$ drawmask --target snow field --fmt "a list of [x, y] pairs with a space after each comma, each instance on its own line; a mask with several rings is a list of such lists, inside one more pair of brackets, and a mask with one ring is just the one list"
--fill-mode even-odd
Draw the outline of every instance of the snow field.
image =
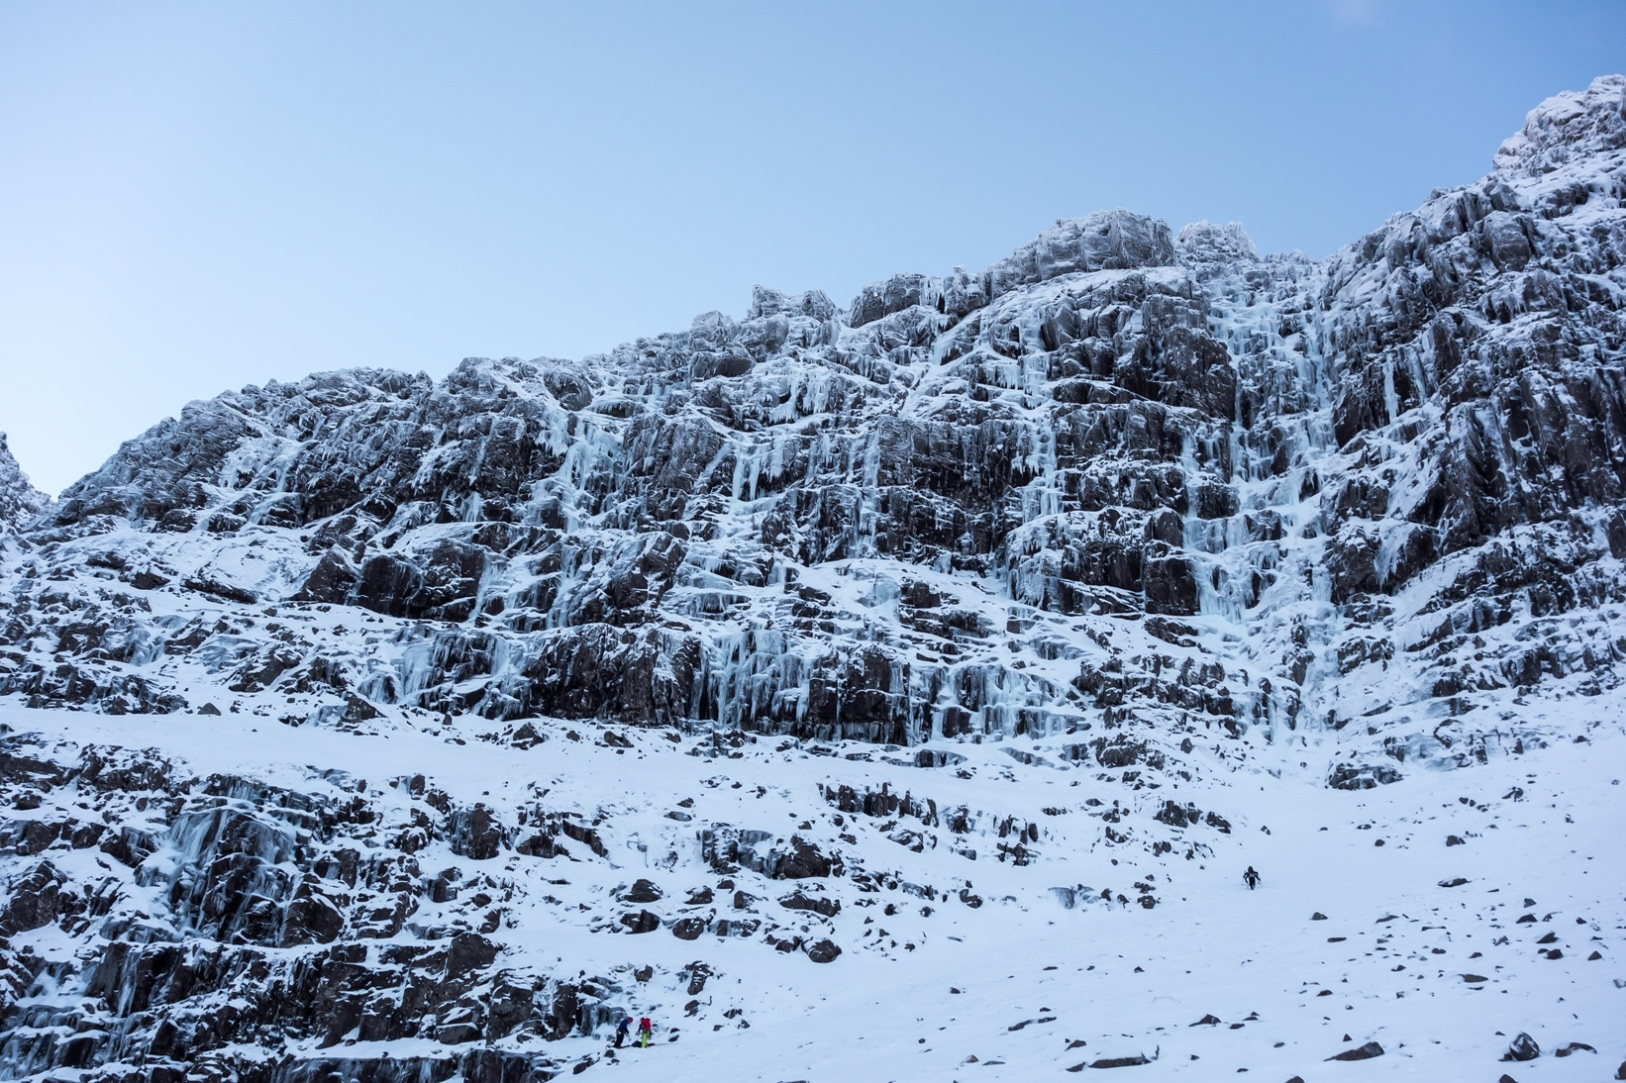
[[[1203, 1079], [1244, 1070], [1270, 1078], [1493, 1078], [1505, 1067], [1518, 1079], [1600, 1079], [1626, 1056], [1626, 991], [1614, 947], [1626, 923], [1622, 735], [1618, 723], [1592, 729], [1590, 738], [1458, 771], [1416, 770], [1394, 785], [1353, 793], [1323, 788], [1318, 770], [1286, 762], [1293, 749], [1253, 746], [1250, 767], [1138, 791], [1092, 769], [1023, 765], [993, 743], [952, 745], [965, 762], [935, 770], [896, 765], [874, 746], [842, 745], [821, 756], [765, 738], [730, 757], [684, 754], [710, 742], [626, 730], [634, 747], [618, 752], [563, 722], [540, 727], [549, 739], [529, 752], [401, 729], [367, 738], [240, 715], [147, 720], [0, 708], [0, 722], [42, 740], [154, 748], [196, 773], [234, 773], [314, 793], [320, 770], [339, 767], [391, 801], [386, 779], [422, 773], [460, 804], [487, 803], [506, 821], [544, 789], [548, 805], [600, 815], [609, 858], [549, 861], [507, 853], [481, 863], [427, 850], [417, 856], [428, 874], [444, 862], [514, 883], [499, 966], [620, 976], [619, 1007], [657, 1020], [657, 1048], [604, 1055], [610, 1028], [550, 1045], [554, 1058], [629, 1080], [1028, 1079], [1109, 1057], [1156, 1056], [1130, 1077]], [[882, 783], [938, 803], [1043, 823], [1027, 866], [999, 862], [986, 827], [964, 838], [978, 858], [951, 852], [948, 830], [919, 852], [890, 840], [882, 822], [856, 813], [837, 825], [820, 786], [878, 789]], [[844, 860], [844, 877], [772, 882], [746, 869], [726, 877], [759, 901], [738, 915], [699, 853], [698, 829], [713, 822], [802, 837]], [[666, 929], [632, 936], [614, 922], [629, 906], [613, 898], [636, 878], [652, 879], [666, 896], [649, 907], [667, 920], [694, 913], [756, 919], [835, 940], [844, 953], [825, 966], [752, 937], [680, 941]], [[1165, 796], [1225, 814], [1231, 834], [1191, 826], [1209, 852], [1151, 854], [1142, 840], [1106, 845], [1085, 801], [1122, 802], [1128, 828]], [[796, 888], [842, 901], [834, 918], [780, 909], [775, 900]], [[1496, 1059], [1520, 1030], [1530, 1032], [1545, 1052], [1532, 1064], [1497, 1066]], [[441, 1052], [426, 1040], [347, 1045], [345, 1056]], [[1085, 886], [1128, 895], [1128, 906], [1092, 900], [1068, 909], [1052, 888]], [[679, 974], [698, 959], [714, 971], [701, 996], [690, 998]], [[1327, 1056], [1376, 1040], [1385, 1055], [1358, 1063], [1325, 1063]], [[15, 938], [45, 953], [62, 932], [50, 926]], [[688, 891], [712, 886], [713, 906], [683, 907]], [[1575, 1040], [1599, 1049], [1556, 1059], [1551, 1050]], [[1256, 892], [1239, 880], [1248, 863], [1265, 876]], [[1156, 907], [1137, 905], [1135, 883], [1149, 885]], [[879, 890], [859, 891], [856, 870], [875, 876]], [[667, 818], [687, 798], [689, 823]], [[629, 971], [647, 965], [655, 975], [640, 984]], [[94, 850], [52, 860], [91, 862]], [[432, 903], [415, 923], [433, 924]]]

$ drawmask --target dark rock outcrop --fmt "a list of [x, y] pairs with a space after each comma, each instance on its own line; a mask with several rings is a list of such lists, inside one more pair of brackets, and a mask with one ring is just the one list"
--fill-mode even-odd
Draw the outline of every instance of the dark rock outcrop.
[[1354, 1061], [1370, 1059], [1384, 1055], [1385, 1051], [1377, 1041], [1370, 1041], [1358, 1047], [1344, 1051], [1327, 1058], [1330, 1061]]
[[[168, 760], [138, 751], [86, 747], [68, 764], [21, 753], [14, 737], [0, 735], [0, 792], [71, 792], [80, 803], [41, 806], [133, 811], [141, 823], [87, 832], [87, 822], [51, 818], [9, 823], [1, 830], [23, 848], [44, 851], [9, 877], [0, 919], [0, 1066], [22, 1075], [142, 1060], [160, 1073], [204, 1062], [216, 1064], [224, 1079], [323, 1078], [327, 1060], [303, 1058], [272, 1071], [284, 1042], [326, 1049], [348, 1040], [393, 1042], [422, 1037], [452, 1048], [444, 1059], [356, 1060], [345, 1070], [348, 1079], [451, 1078], [459, 1072], [548, 1075], [548, 1059], [488, 1045], [511, 1035], [553, 1039], [598, 1025], [614, 985], [502, 968], [501, 922], [484, 920], [499, 882], [453, 869], [425, 877], [407, 846], [380, 846], [387, 814], [366, 784], [329, 770], [307, 789], [285, 789], [237, 776], [180, 777]], [[419, 776], [402, 787], [423, 830], [468, 844], [481, 838], [477, 815], [448, 817], [446, 827], [418, 810], [447, 802]], [[9, 938], [43, 929], [79, 950], [73, 969], [30, 952], [12, 953]], [[99, 837], [105, 860], [92, 878], [71, 874], [47, 855], [91, 848]], [[42, 966], [75, 983], [76, 997], [27, 1000], [25, 994]], [[426, 907], [441, 915], [439, 924], [413, 920]], [[645, 912], [637, 931], [659, 919]], [[477, 1054], [455, 1048], [485, 1043]]]
[[1501, 1060], [1507, 1061], [1522, 1062], [1534, 1060], [1540, 1056], [1540, 1048], [1537, 1042], [1527, 1033], [1521, 1031], [1512, 1041]]
[[830, 940], [826, 938], [811, 944], [806, 950], [809, 959], [816, 963], [828, 963], [833, 961], [842, 953], [840, 948]]
[[0, 433], [0, 533], [20, 529], [43, 511], [49, 502], [49, 497], [35, 489], [21, 469], [10, 450], [4, 433]]

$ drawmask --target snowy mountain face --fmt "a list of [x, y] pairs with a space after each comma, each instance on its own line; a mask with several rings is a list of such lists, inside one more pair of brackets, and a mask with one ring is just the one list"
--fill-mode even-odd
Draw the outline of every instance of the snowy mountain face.
[[[1621, 872], [1586, 864], [1624, 824], [1605, 749], [1618, 761], [1626, 638], [1626, 78], [1607, 77], [1538, 106], [1480, 183], [1443, 191], [1326, 260], [1260, 255], [1239, 225], [1170, 227], [1120, 209], [1063, 222], [980, 274], [896, 275], [839, 308], [823, 294], [756, 290], [744, 320], [706, 313], [689, 328], [579, 361], [468, 360], [444, 380], [364, 368], [228, 393], [153, 427], [47, 506], [0, 444], [0, 692], [10, 733], [1, 763], [10, 898], [0, 916], [0, 1073], [113, 1080], [522, 1079], [612, 1063], [625, 1078], [715, 1078], [716, 1056], [737, 1056], [741, 1080], [842, 1062], [844, 1042], [791, 1055], [785, 1033], [812, 1018], [895, 1050], [827, 1078], [1008, 1078], [1161, 1050], [1147, 1074], [1309, 1066], [1386, 1029], [1411, 1034], [1409, 1058], [1482, 1056], [1485, 991], [1513, 993], [1508, 1035], [1573, 1015], [1575, 1041], [1621, 1010], [1578, 942], [1623, 918]], [[658, 1004], [660, 1064], [603, 1054], [607, 1023]], [[1569, 794], [1614, 818], [1571, 828], [1558, 805], [1524, 813], [1559, 766]], [[985, 1044], [946, 1044], [926, 1015], [998, 1020]], [[1508, 937], [1554, 923], [1538, 979]], [[1270, 857], [1264, 896], [1236, 895], [1236, 868]], [[1445, 836], [1469, 845], [1465, 883], [1446, 883]], [[1388, 1071], [1420, 1069], [1386, 1037]], [[923, 981], [933, 990], [914, 1014], [897, 1003]], [[1258, 946], [1267, 906], [1277, 954]], [[741, 1028], [773, 1019], [772, 1044]], [[1185, 1029], [1214, 1010], [1226, 1028]]]
[[0, 534], [9, 533], [36, 517], [49, 504], [49, 498], [34, 488], [10, 451], [5, 434], [0, 432]]

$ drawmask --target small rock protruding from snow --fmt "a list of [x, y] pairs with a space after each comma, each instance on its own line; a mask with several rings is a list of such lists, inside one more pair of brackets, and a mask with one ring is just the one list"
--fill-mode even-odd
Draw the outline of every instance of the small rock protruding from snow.
[[1346, 1050], [1326, 1059], [1330, 1061], [1355, 1061], [1375, 1058], [1384, 1055], [1385, 1051], [1377, 1041], [1370, 1041], [1356, 1048]]
[[620, 896], [621, 901], [631, 903], [649, 903], [658, 901], [664, 896], [658, 886], [648, 879], [638, 879], [633, 885]]
[[828, 963], [833, 961], [843, 952], [831, 939], [825, 938], [817, 941], [807, 948], [808, 959], [816, 963]]
[[1540, 1054], [1540, 1048], [1537, 1042], [1526, 1032], [1520, 1032], [1510, 1044], [1508, 1051], [1503, 1057], [1504, 1061], [1526, 1062], [1536, 1059]]

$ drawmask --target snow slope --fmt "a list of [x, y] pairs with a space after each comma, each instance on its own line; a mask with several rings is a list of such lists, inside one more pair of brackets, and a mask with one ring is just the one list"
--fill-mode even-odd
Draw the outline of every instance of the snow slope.
[[[485, 802], [507, 824], [544, 789], [550, 806], [598, 814], [607, 857], [466, 859], [438, 841], [415, 854], [422, 868], [461, 866], [467, 887], [501, 885], [502, 974], [591, 975], [606, 1008], [657, 1019], [657, 1048], [606, 1054], [609, 1025], [549, 1044], [544, 1057], [556, 1072], [585, 1062], [625, 1080], [1034, 1078], [1107, 1057], [1156, 1055], [1135, 1077], [1196, 1079], [1246, 1069], [1281, 1078], [1488, 1078], [1513, 1035], [1528, 1031], [1548, 1055], [1514, 1071], [1519, 1079], [1596, 1079], [1626, 1055], [1618, 942], [1626, 924], [1626, 872], [1614, 857], [1626, 815], [1619, 788], [1623, 730], [1615, 717], [1557, 718], [1553, 727], [1587, 736], [1466, 771], [1420, 773], [1389, 787], [1355, 793], [1324, 788], [1282, 748], [1233, 771], [1217, 759], [1195, 782], [1138, 790], [1094, 769], [1019, 764], [1000, 745], [966, 745], [959, 769], [898, 769], [862, 745], [776, 750], [764, 740], [715, 757], [706, 742], [628, 730], [628, 750], [567, 739], [564, 724], [544, 725], [545, 742], [523, 753], [474, 739], [463, 745], [409, 730], [368, 738], [244, 717], [151, 721], [8, 709], [14, 753], [68, 757], [76, 745], [150, 747], [188, 772], [244, 776], [316, 795], [350, 793], [358, 766], [371, 777], [353, 789], [390, 819], [413, 803], [382, 780], [423, 772], [459, 806]], [[998, 861], [994, 831], [926, 830], [937, 842], [916, 852], [881, 818], [837, 814], [822, 789], [886, 785], [1043, 825], [1028, 865]], [[695, 818], [801, 835], [840, 854], [846, 876], [791, 882], [707, 867], [693, 824], [665, 818], [687, 798]], [[827, 966], [771, 949], [757, 936], [632, 934], [616, 926], [614, 892], [646, 877], [666, 896], [648, 905], [666, 924], [694, 913], [759, 920], [783, 934], [833, 938], [844, 952]], [[434, 1059], [451, 1066], [459, 1052], [430, 1038], [361, 1042], [354, 1034], [324, 1051], [314, 1036], [240, 1053], [242, 1057]], [[123, 880], [126, 891], [105, 919], [152, 906], [133, 877], [96, 850], [57, 846], [47, 856], [71, 878]], [[1100, 809], [1118, 806], [1121, 828], [1197, 847], [1195, 858], [1105, 845]], [[1170, 828], [1150, 818], [1163, 799], [1222, 807], [1231, 829]], [[53, 925], [13, 936], [14, 950], [93, 962], [94, 953]], [[41, 822], [71, 811], [92, 787], [71, 783], [19, 818]], [[30, 996], [33, 1011], [80, 1001], [71, 969]], [[842, 905], [832, 919], [775, 905], [793, 885]], [[467, 909], [425, 901], [413, 925], [467, 925]], [[1359, 1065], [1325, 1064], [1325, 1057], [1376, 1040], [1385, 1055]], [[1102, 887], [1133, 896], [1144, 883], [1156, 906], [1100, 901]], [[763, 900], [735, 913], [723, 880]], [[1265, 874], [1258, 892], [1244, 889], [1238, 871], [1252, 863]], [[695, 997], [686, 986], [697, 960], [713, 973]], [[514, 1035], [485, 1046], [524, 1054], [532, 1044]], [[686, 894], [710, 885], [715, 902], [684, 907]], [[1551, 1052], [1573, 1041], [1597, 1047], [1559, 1060]], [[8, 1054], [29, 1041], [22, 1027], [9, 1035]], [[1563, 958], [1543, 957], [1549, 934]]]

